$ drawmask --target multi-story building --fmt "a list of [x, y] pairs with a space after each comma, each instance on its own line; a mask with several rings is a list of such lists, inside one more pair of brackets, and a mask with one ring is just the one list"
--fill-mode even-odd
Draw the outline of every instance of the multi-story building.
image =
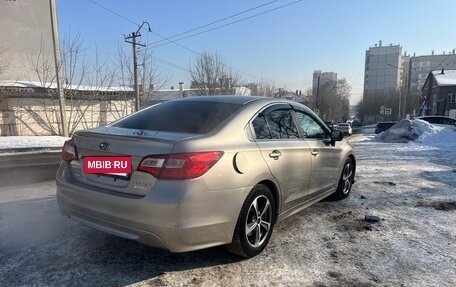
[[320, 70], [315, 70], [313, 74], [313, 80], [312, 85], [313, 93], [315, 94], [318, 89], [325, 86], [327, 84], [331, 82], [335, 83], [336, 82], [337, 82], [338, 77], [337, 73], [331, 72], [323, 72]]
[[396, 91], [400, 86], [401, 82], [403, 58], [402, 53], [402, 46], [390, 44], [387, 46], [383, 46], [381, 40], [379, 43], [370, 48], [366, 51], [365, 62], [364, 89], [364, 97], [371, 95], [376, 95], [383, 94], [389, 91]]
[[456, 57], [455, 50], [454, 50], [447, 54], [444, 53], [437, 55], [432, 52], [431, 55], [425, 55], [419, 56], [413, 55], [410, 59], [407, 86], [407, 93], [411, 95], [417, 96], [420, 92], [430, 72], [436, 70], [441, 70], [443, 67], [445, 70], [456, 69]]

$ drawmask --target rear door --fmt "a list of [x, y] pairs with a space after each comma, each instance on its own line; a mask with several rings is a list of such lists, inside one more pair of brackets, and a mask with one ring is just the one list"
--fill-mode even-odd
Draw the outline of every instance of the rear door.
[[282, 208], [285, 210], [303, 201], [306, 194], [310, 176], [311, 167], [311, 163], [309, 147], [306, 142], [299, 138], [299, 133], [292, 114], [290, 105], [284, 104], [277, 104], [268, 108], [262, 112], [251, 122], [255, 133], [256, 142], [260, 149], [263, 157], [267, 164], [272, 174], [277, 179], [282, 196]]

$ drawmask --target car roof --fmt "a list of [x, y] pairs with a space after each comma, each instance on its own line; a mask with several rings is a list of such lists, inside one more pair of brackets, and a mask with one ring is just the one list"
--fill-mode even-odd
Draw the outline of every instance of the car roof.
[[239, 104], [244, 106], [251, 105], [257, 108], [271, 104], [288, 104], [295, 108], [303, 109], [308, 112], [313, 113], [311, 109], [303, 104], [295, 101], [281, 98], [277, 98], [258, 96], [247, 96], [225, 95], [215, 95], [213, 96], [198, 96], [178, 99], [170, 100], [173, 101], [190, 101], [195, 102], [199, 101], [204, 102], [215, 102], [226, 103]]
[[269, 99], [273, 102], [274, 98], [263, 97], [257, 96], [247, 96], [225, 95], [217, 95], [215, 96], [198, 96], [179, 99], [172, 100], [175, 101], [204, 101], [209, 102], [207, 101], [213, 102], [211, 101], [220, 102], [231, 103], [244, 105], [250, 102], [260, 100], [265, 100]]
[[419, 119], [434, 118], [442, 118], [451, 119], [455, 119], [447, 116], [431, 115], [433, 116], [422, 116], [417, 118]]

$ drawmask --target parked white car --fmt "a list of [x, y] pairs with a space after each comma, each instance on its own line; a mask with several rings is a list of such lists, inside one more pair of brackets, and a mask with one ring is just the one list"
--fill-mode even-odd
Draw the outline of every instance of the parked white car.
[[350, 124], [351, 123], [340, 123], [337, 125], [337, 129], [341, 131], [344, 134], [352, 135], [352, 128]]

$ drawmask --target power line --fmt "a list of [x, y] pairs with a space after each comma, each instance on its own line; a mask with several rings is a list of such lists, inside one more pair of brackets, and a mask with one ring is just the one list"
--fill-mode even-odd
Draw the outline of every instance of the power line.
[[[175, 43], [175, 42], [179, 41], [205, 33], [225, 27], [231, 25], [244, 21], [275, 11], [291, 5], [293, 5], [303, 1], [304, 0], [296, 0], [296, 1], [285, 4], [272, 9], [267, 10], [247, 17], [243, 18], [224, 24], [196, 33], [183, 37], [179, 38], [175, 40], [170, 40], [171, 37], [167, 38], [163, 36], [164, 40], [168, 40], [171, 43]], [[161, 44], [150, 47], [151, 48], [156, 48], [165, 45], [169, 44], [170, 43], [163, 43]]]
[[[188, 30], [168, 37], [168, 39], [171, 39], [198, 30], [202, 28], [207, 27], [212, 25], [235, 17], [252, 11], [266, 6], [278, 1], [280, 0], [274, 0], [269, 2], [268, 2], [252, 8], [242, 11], [226, 17], [220, 19]], [[163, 39], [158, 41], [151, 43], [153, 45], [165, 41], [165, 39]]]
[[[190, 70], [181, 66], [172, 63], [168, 61], [158, 57], [151, 55], [150, 56], [151, 58], [161, 63], [175, 68], [186, 72], [190, 72]], [[92, 50], [97, 53], [97, 52], [105, 54], [116, 57], [120, 56], [119, 55], [112, 52], [96, 49], [90, 49]], [[142, 52], [142, 50], [138, 50], [138, 52]]]
[[[443, 60], [437, 65], [432, 69], [430, 70], [432, 71], [436, 69], [441, 65], [447, 60], [452, 56], [450, 55], [455, 55], [450, 53], [449, 53], [447, 57], [446, 56], [444, 60]], [[448, 65], [449, 64], [445, 65], [448, 66]]]
[[[202, 54], [177, 42], [178, 41], [185, 39], [211, 31], [240, 22], [262, 15], [268, 13], [278, 10], [283, 8], [303, 1], [304, 0], [296, 0], [296, 1], [285, 4], [272, 9], [267, 10], [250, 16], [209, 29], [175, 40], [170, 39], [170, 37], [166, 37], [157, 33], [158, 32], [150, 31], [154, 34], [162, 38], [161, 42], [162, 41], [168, 41], [168, 43], [163, 43], [163, 44], [144, 49], [145, 50], [160, 46], [166, 45], [172, 43], [178, 46], [199, 56], [202, 56]], [[139, 27], [139, 24], [132, 20], [97, 2], [93, 0], [89, 0], [90, 2], [103, 9]], [[238, 73], [254, 78], [262, 80], [266, 80], [273, 83], [277, 83], [275, 81], [271, 81], [257, 76], [251, 75], [229, 66], [225, 64], [222, 65], [227, 68]], [[262, 5], [264, 6], [276, 1], [270, 1]], [[181, 67], [179, 69], [189, 72], [189, 70]], [[178, 66], [169, 62], [164, 61], [171, 65], [178, 67]], [[229, 15], [227, 18], [231, 18]], [[250, 9], [253, 10], [255, 7]]]
[[103, 5], [98, 3], [98, 2], [92, 0], [88, 0], [92, 3], [109, 12], [131, 23], [137, 26], [139, 26], [139, 24], [128, 18], [123, 16], [122, 15], [107, 7]]
[[160, 58], [154, 56], [150, 56], [154, 59], [159, 62], [175, 68], [178, 69], [182, 70], [186, 72], [190, 72], [190, 70], [182, 67], [178, 65], [172, 63]]

